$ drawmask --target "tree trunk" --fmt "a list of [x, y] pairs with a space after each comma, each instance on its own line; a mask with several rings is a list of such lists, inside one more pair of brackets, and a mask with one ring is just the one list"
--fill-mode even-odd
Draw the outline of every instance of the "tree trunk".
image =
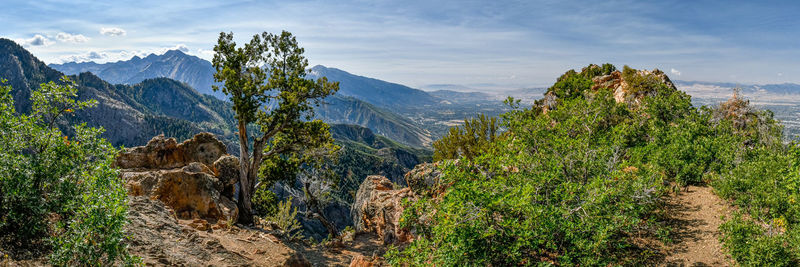
[[252, 209], [251, 195], [249, 192], [246, 197], [244, 191], [246, 190], [242, 189], [241, 193], [239, 194], [238, 205], [239, 211], [238, 222], [245, 225], [252, 225], [254, 222], [253, 218], [254, 216]]
[[253, 216], [251, 200], [252, 193], [250, 184], [252, 184], [250, 171], [252, 162], [250, 160], [248, 150], [248, 137], [245, 122], [239, 120], [238, 128], [239, 132], [240, 154], [240, 192], [237, 205], [239, 210], [238, 222], [247, 225], [253, 224]]

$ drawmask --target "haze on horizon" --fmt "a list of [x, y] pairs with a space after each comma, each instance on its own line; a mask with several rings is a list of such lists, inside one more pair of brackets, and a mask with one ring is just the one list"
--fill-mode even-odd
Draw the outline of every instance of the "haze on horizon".
[[650, 3], [639, 1], [617, 1], [570, 3], [559, 1], [335, 1], [229, 1], [222, 3], [207, 1], [126, 1], [119, 3], [84, 1], [5, 1], [6, 12], [0, 19], [0, 37], [16, 40], [48, 64], [78, 61], [110, 62], [175, 49], [210, 60], [219, 31], [234, 32], [238, 43], [244, 43], [254, 34], [264, 31], [275, 32], [287, 30], [296, 35], [312, 65], [321, 64], [357, 74], [420, 88], [430, 84], [457, 84], [484, 90], [547, 86], [568, 69], [579, 68], [590, 63], [609, 63], [647, 69], [660, 68], [676, 80], [751, 83], [800, 83], [800, 20], [796, 18], [800, 3], [788, 1], [761, 2], [729, 1], [714, 3], [699, 3], [684, 1], [661, 1]]

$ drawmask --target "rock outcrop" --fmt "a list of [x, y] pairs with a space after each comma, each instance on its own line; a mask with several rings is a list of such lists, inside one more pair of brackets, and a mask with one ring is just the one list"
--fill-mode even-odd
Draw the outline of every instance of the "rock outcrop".
[[435, 193], [434, 191], [438, 186], [442, 173], [437, 167], [438, 163], [424, 163], [416, 166], [404, 176], [407, 185], [415, 194], [431, 196]]
[[[636, 70], [631, 76], [627, 78], [619, 71], [614, 71], [607, 75], [599, 76], [592, 78], [593, 83], [592, 90], [596, 90], [602, 88], [608, 88], [613, 90], [614, 98], [617, 103], [628, 102], [639, 96], [638, 94], [651, 92], [633, 92], [634, 82], [629, 80], [634, 77], [638, 79], [649, 80], [653, 80], [650, 82], [657, 82], [662, 83], [671, 88], [677, 90], [675, 86], [664, 72], [657, 69], [651, 71], [645, 70]], [[599, 67], [596, 65], [591, 65], [586, 68]]]
[[[583, 68], [579, 73], [571, 70], [560, 77], [559, 80], [577, 75], [582, 77], [591, 79], [592, 84], [589, 91], [594, 92], [604, 88], [610, 89], [613, 95], [615, 102], [628, 104], [630, 106], [638, 106], [642, 103], [642, 99], [646, 96], [654, 95], [665, 86], [670, 89], [677, 90], [674, 84], [664, 72], [658, 69], [653, 69], [652, 71], [631, 69], [626, 66], [623, 71], [616, 70], [611, 64], [600, 66], [593, 64]], [[544, 98], [536, 102], [536, 106], [541, 109], [543, 113], [547, 113], [552, 110], [556, 109], [560, 102], [558, 93], [552, 89], [556, 86], [552, 87], [544, 94]]]
[[223, 187], [222, 191], [223, 195], [232, 196], [235, 194], [235, 184], [239, 182], [239, 178], [240, 174], [239, 165], [240, 163], [238, 157], [230, 155], [225, 155], [216, 160], [212, 165], [215, 171], [215, 175], [220, 181]]
[[409, 188], [395, 189], [393, 183], [385, 177], [372, 175], [367, 177], [358, 189], [351, 212], [353, 219], [355, 228], [357, 232], [371, 232], [377, 234], [383, 241], [384, 245], [393, 244], [399, 244], [409, 242], [413, 240], [413, 234], [407, 229], [400, 227], [400, 222], [404, 209], [402, 202], [405, 199], [416, 200], [416, 194]]
[[166, 138], [162, 135], [157, 136], [150, 140], [146, 146], [135, 147], [126, 149], [118, 155], [115, 161], [115, 165], [120, 168], [125, 169], [145, 168], [146, 169], [169, 169], [182, 167], [194, 162], [198, 162], [208, 166], [213, 166], [213, 163], [222, 156], [226, 154], [227, 148], [223, 143], [215, 138], [213, 134], [209, 133], [200, 133], [178, 145], [174, 138]]
[[220, 221], [235, 221], [238, 217], [238, 208], [233, 199], [234, 191], [233, 187], [238, 181], [237, 158], [226, 154], [226, 147], [210, 133], [201, 133], [179, 144], [172, 138], [166, 138], [162, 135], [154, 137], [146, 146], [130, 148], [120, 152], [114, 164], [122, 169], [121, 175], [131, 196], [145, 196], [155, 200], [159, 200], [172, 209], [180, 219], [205, 219], [212, 223]]

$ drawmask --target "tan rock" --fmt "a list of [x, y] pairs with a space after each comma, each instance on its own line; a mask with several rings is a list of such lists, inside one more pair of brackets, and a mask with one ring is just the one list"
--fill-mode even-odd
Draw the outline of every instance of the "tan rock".
[[143, 168], [150, 169], [162, 169], [179, 168], [193, 162], [198, 162], [210, 166], [220, 157], [226, 154], [227, 149], [225, 145], [214, 137], [212, 133], [200, 133], [178, 145], [174, 138], [165, 138], [163, 134], [153, 138], [144, 146], [124, 149], [117, 157], [114, 165], [123, 169]]
[[210, 224], [205, 220], [199, 219], [195, 219], [188, 225], [191, 227], [199, 231], [206, 231], [210, 229]]
[[188, 219], [185, 212], [189, 212], [191, 217], [212, 218], [227, 220], [238, 214], [232, 201], [220, 195], [218, 188], [220, 188], [219, 180], [206, 172], [200, 171], [190, 165], [180, 169], [163, 170], [142, 172], [123, 172], [123, 179], [126, 179], [130, 195], [136, 196], [141, 195], [160, 200], [173, 209], [184, 219]]
[[351, 212], [356, 230], [358, 232], [372, 232], [378, 235], [383, 240], [384, 244], [399, 244], [409, 242], [413, 240], [413, 236], [409, 230], [400, 227], [400, 222], [404, 209], [401, 202], [405, 199], [415, 200], [416, 196], [410, 188], [394, 189], [393, 185], [390, 180], [382, 176], [368, 176], [360, 186], [357, 192]]
[[238, 157], [233, 156], [229, 155], [225, 155], [216, 160], [213, 164], [213, 166], [216, 171], [215, 175], [221, 182], [223, 187], [222, 194], [228, 197], [233, 197], [235, 189], [234, 185], [239, 182], [239, 174], [240, 176], [239, 167], [240, 163]]
[[[129, 195], [136, 196], [146, 196], [152, 199], [158, 199], [173, 210], [181, 219], [195, 219], [200, 218], [226, 221], [231, 220], [235, 221], [238, 217], [238, 209], [235, 202], [231, 201], [232, 193], [222, 195], [224, 185], [216, 176], [220, 171], [213, 168], [225, 151], [225, 146], [208, 133], [202, 133], [178, 145], [173, 138], [165, 138], [161, 136], [154, 137], [146, 146], [127, 149], [118, 155], [115, 164], [120, 167], [128, 168], [121, 171], [121, 177], [126, 183]], [[225, 168], [226, 180], [230, 184], [230, 162], [238, 163], [235, 157], [228, 156], [216, 165]]]
[[[594, 84], [591, 89], [593, 90], [597, 90], [601, 88], [607, 88], [612, 89], [616, 103], [629, 102], [638, 102], [639, 95], [631, 96], [630, 91], [631, 86], [624, 78], [620, 71], [615, 71], [608, 75], [600, 76], [592, 78]], [[668, 77], [663, 71], [656, 69], [651, 71], [643, 70], [637, 70], [636, 75], [644, 77], [650, 77], [653, 79], [657, 80], [671, 88], [677, 89]], [[641, 95], [647, 94], [653, 92], [640, 92]]]
[[366, 257], [362, 255], [355, 255], [352, 260], [349, 266], [350, 267], [369, 267], [380, 266], [379, 262], [375, 259], [369, 259]]

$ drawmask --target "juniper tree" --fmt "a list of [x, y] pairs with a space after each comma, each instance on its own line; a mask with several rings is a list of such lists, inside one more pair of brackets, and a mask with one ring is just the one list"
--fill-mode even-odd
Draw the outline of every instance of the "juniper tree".
[[[250, 224], [254, 221], [251, 199], [256, 187], [273, 184], [277, 181], [293, 179], [301, 165], [313, 156], [301, 152], [309, 149], [324, 148], [334, 148], [328, 125], [319, 120], [313, 120], [313, 107], [319, 105], [322, 99], [338, 91], [338, 83], [328, 81], [325, 77], [314, 80], [306, 78], [307, 59], [303, 55], [304, 49], [298, 46], [296, 38], [290, 32], [284, 31], [280, 34], [273, 34], [266, 32], [254, 35], [250, 42], [239, 48], [233, 40], [233, 33], [220, 33], [213, 60], [215, 69], [214, 80], [223, 84], [212, 88], [216, 91], [220, 90], [228, 96], [233, 105], [233, 109], [236, 114], [240, 153], [240, 181], [241, 189], [238, 201], [240, 215], [239, 223]], [[249, 125], [255, 125], [258, 131], [248, 132]]]

